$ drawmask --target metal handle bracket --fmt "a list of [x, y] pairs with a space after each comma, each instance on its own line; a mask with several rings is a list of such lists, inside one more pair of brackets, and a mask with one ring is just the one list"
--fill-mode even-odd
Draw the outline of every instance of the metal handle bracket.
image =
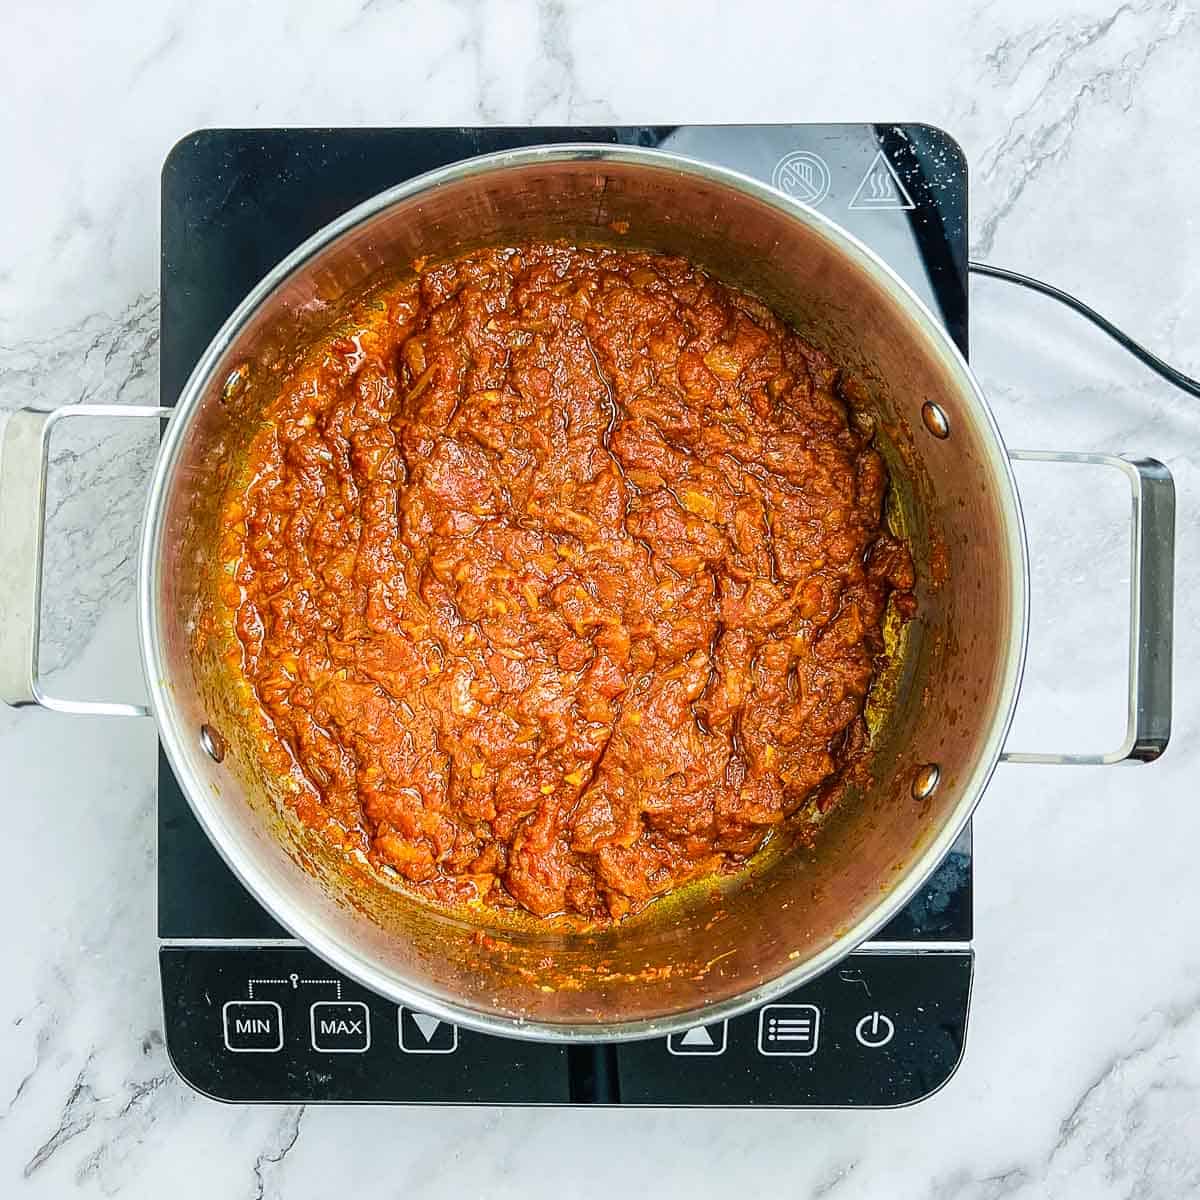
[[1167, 468], [1156, 459], [1091, 453], [1010, 450], [1012, 460], [1100, 465], [1118, 469], [1130, 483], [1132, 500], [1127, 723], [1126, 736], [1117, 750], [1095, 754], [1024, 753], [1006, 750], [1000, 757], [1002, 762], [1070, 765], [1108, 765], [1126, 761], [1151, 761], [1160, 756], [1168, 744], [1171, 730], [1175, 496], [1174, 482]]
[[149, 716], [146, 705], [66, 699], [50, 695], [42, 686], [39, 674], [39, 653], [47, 471], [51, 431], [59, 421], [70, 417], [167, 419], [173, 411], [167, 407], [99, 404], [78, 404], [47, 411], [20, 408], [9, 415], [0, 447], [0, 699], [13, 706], [36, 704], [59, 712], [90, 715]]

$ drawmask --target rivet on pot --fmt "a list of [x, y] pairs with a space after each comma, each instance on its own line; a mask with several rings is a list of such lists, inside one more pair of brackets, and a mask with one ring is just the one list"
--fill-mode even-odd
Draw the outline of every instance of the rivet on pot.
[[948, 438], [950, 430], [948, 418], [941, 407], [931, 401], [927, 401], [923, 404], [921, 412], [923, 421], [928, 431], [934, 436], [940, 439]]
[[914, 799], [921, 800], [929, 798], [936, 789], [940, 781], [940, 770], [937, 764], [930, 763], [918, 768], [912, 784], [912, 794]]
[[209, 757], [218, 763], [222, 761], [226, 752], [226, 742], [222, 735], [210, 725], [205, 724], [200, 727], [200, 744]]

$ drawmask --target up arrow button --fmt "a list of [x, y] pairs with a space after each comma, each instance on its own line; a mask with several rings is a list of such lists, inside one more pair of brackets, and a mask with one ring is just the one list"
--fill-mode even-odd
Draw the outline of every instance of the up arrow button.
[[698, 1025], [679, 1033], [669, 1035], [667, 1039], [667, 1050], [672, 1055], [681, 1057], [694, 1056], [719, 1056], [726, 1051], [728, 1033], [726, 1020], [708, 1025]]

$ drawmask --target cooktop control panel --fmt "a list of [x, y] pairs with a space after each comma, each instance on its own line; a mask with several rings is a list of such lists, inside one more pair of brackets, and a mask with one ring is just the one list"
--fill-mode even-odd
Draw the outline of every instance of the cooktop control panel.
[[911, 951], [864, 950], [802, 989], [745, 1015], [660, 1037], [617, 1045], [564, 1046], [488, 1036], [386, 1001], [337, 975], [301, 946], [254, 948], [162, 948], [160, 956], [168, 1050], [178, 1072], [198, 1090], [223, 1100], [277, 1102], [359, 1102], [820, 1106], [898, 1106], [927, 1097], [952, 1075], [963, 1052], [972, 975], [970, 951], [930, 950], [920, 972], [910, 970]]

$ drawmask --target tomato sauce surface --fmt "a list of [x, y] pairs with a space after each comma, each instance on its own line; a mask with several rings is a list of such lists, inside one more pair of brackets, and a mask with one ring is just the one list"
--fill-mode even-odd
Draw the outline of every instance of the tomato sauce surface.
[[240, 646], [238, 666], [262, 709], [265, 753], [287, 762], [298, 786], [296, 807], [308, 823], [429, 899], [616, 920], [689, 880], [742, 866], [774, 829], [812, 830], [837, 778], [865, 747], [864, 702], [884, 651], [883, 622], [890, 597], [901, 616], [912, 612], [912, 560], [881, 518], [887, 475], [865, 423], [845, 400], [834, 365], [764, 307], [678, 258], [558, 243], [477, 251], [379, 291], [286, 377], [224, 502], [225, 536], [234, 583], [227, 614]]

